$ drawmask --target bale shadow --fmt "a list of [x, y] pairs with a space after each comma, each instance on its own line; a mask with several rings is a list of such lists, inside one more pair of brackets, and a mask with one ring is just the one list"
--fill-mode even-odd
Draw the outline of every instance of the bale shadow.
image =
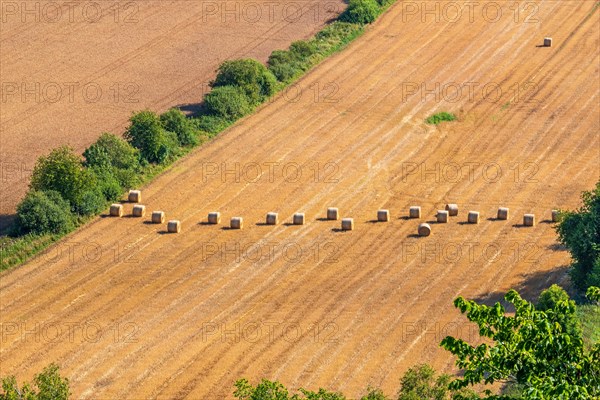
[[397, 218], [400, 220], [405, 220], [416, 219], [418, 218], [411, 218], [408, 216], [402, 216]]
[[390, 221], [380, 221], [376, 219], [373, 219], [365, 221], [365, 223], [368, 223], [373, 224], [389, 222]]
[[197, 225], [204, 226], [217, 225], [219, 224], [213, 224], [207, 221], [202, 221], [197, 224]]
[[349, 230], [344, 230], [340, 228], [332, 228], [331, 231], [336, 233], [343, 232], [352, 232]]
[[477, 225], [479, 224], [473, 223], [471, 223], [467, 221], [460, 221], [456, 223], [459, 225]]
[[281, 225], [286, 226], [303, 226], [301, 225], [297, 225], [292, 222], [286, 222]]
[[330, 221], [335, 221], [333, 220], [329, 220], [328, 218], [324, 217], [319, 217], [321, 218], [317, 218], [314, 220], [323, 222]]
[[422, 236], [418, 234], [411, 234], [407, 235], [407, 238], [422, 238], [427, 236]]
[[554, 224], [554, 222], [550, 219], [545, 219], [543, 220], [542, 220], [538, 223], [543, 224]]
[[160, 235], [167, 235], [171, 233], [166, 230], [161, 230], [157, 232]]
[[254, 225], [259, 226], [275, 226], [278, 224], [269, 224], [265, 222], [258, 222]]
[[496, 217], [489, 217], [488, 219], [487, 217], [487, 221], [495, 222], [496, 221], [500, 221], [502, 220]]
[[515, 228], [519, 229], [526, 228], [533, 228], [536, 226], [528, 226], [521, 223], [522, 224], [513, 224], [512, 227]]

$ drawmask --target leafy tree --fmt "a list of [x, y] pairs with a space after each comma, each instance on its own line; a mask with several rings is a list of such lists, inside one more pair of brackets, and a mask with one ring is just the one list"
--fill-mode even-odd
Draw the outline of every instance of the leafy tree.
[[83, 155], [85, 158], [84, 166], [89, 167], [102, 167], [100, 168], [112, 167], [120, 169], [135, 169], [139, 168], [139, 151], [121, 138], [111, 133], [103, 133], [97, 140], [84, 151]]
[[178, 153], [178, 141], [175, 133], [169, 132], [164, 129], [158, 116], [153, 111], [145, 110], [133, 115], [130, 119], [130, 125], [124, 135], [125, 139], [133, 146], [139, 150], [143, 158], [152, 163], [162, 163], [169, 160]]
[[590, 286], [600, 286], [600, 181], [598, 181], [594, 190], [582, 193], [583, 206], [576, 211], [562, 211], [560, 217], [560, 222], [556, 227], [560, 241], [570, 250], [573, 260], [570, 274], [573, 282], [581, 291]]
[[72, 206], [77, 206], [81, 202], [83, 194], [89, 190], [94, 188], [96, 183], [92, 174], [86, 169], [85, 169], [79, 156], [74, 153], [72, 148], [65, 146], [54, 149], [48, 156], [41, 156], [37, 161], [33, 171], [30, 186], [31, 189], [39, 191], [46, 191], [53, 190], [61, 194], [62, 197], [70, 202]]
[[168, 131], [176, 134], [180, 146], [195, 146], [199, 143], [198, 137], [191, 122], [180, 109], [172, 108], [160, 116], [160, 120], [164, 129]]
[[407, 371], [401, 379], [401, 386], [398, 395], [398, 400], [447, 400], [461, 394], [465, 399], [477, 398], [473, 392], [466, 389], [452, 390], [448, 387], [452, 377], [446, 374], [442, 374], [436, 377], [436, 372], [429, 364], [419, 364], [407, 370]]
[[[540, 294], [536, 308], [541, 311], [545, 311], [552, 312], [560, 302], [565, 302], [574, 303], [564, 289], [554, 283], [551, 287], [545, 290]], [[557, 318], [565, 318], [560, 322], [564, 331], [575, 337], [581, 337], [581, 329], [579, 325], [579, 322], [575, 314], [567, 314], [563, 315], [558, 315]]]
[[250, 104], [254, 106], [261, 103], [276, 92], [277, 86], [277, 78], [261, 63], [252, 59], [242, 59], [223, 62], [219, 67], [216, 79], [212, 83], [212, 87], [215, 88], [225, 86], [235, 86], [241, 89], [246, 95]]
[[348, 8], [340, 15], [339, 20], [344, 22], [355, 23], [364, 25], [369, 24], [375, 21], [381, 12], [380, 6], [376, 0], [350, 0], [349, 3]]
[[204, 103], [205, 108], [209, 114], [223, 119], [232, 122], [248, 114], [252, 111], [252, 107], [245, 93], [239, 87], [233, 86], [221, 86], [213, 89], [205, 96]]
[[362, 400], [389, 400], [389, 398], [385, 395], [381, 389], [378, 389], [369, 387], [367, 390], [367, 394], [359, 399]]
[[30, 191], [17, 207], [17, 224], [18, 230], [22, 233], [52, 233], [57, 234], [66, 233], [74, 229], [74, 221], [73, 216], [70, 211], [70, 204], [56, 191]]
[[200, 130], [207, 133], [209, 136], [213, 136], [221, 132], [230, 126], [231, 122], [222, 117], [220, 117], [213, 115], [203, 115], [193, 120], [194, 125]]
[[[480, 335], [488, 340], [479, 345], [473, 346], [460, 339], [449, 336], [442, 341], [441, 346], [458, 357], [456, 363], [459, 368], [464, 369], [464, 376], [450, 383], [450, 389], [458, 389], [479, 383], [492, 384], [496, 382], [513, 383], [522, 387], [524, 397], [528, 399], [589, 399], [600, 395], [600, 344], [595, 344], [590, 352], [586, 352], [581, 338], [571, 336], [563, 327], [562, 323], [567, 316], [574, 314], [575, 308], [574, 302], [559, 300], [552, 309], [544, 311], [536, 310], [534, 305], [522, 299], [516, 291], [510, 290], [504, 298], [516, 308], [514, 316], [506, 315], [504, 307], [498, 303], [491, 307], [458, 297], [454, 303], [467, 318], [478, 325]], [[493, 395], [487, 389], [484, 393], [487, 399], [502, 399], [511, 397]]]
[[240, 379], [235, 384], [236, 389], [233, 395], [240, 400], [346, 400], [345, 396], [340, 393], [326, 391], [325, 389], [319, 389], [319, 391], [315, 392], [304, 389], [299, 389], [299, 393], [291, 395], [286, 387], [276, 381], [271, 381], [264, 379], [255, 387], [249, 383], [246, 379]]
[[34, 385], [25, 382], [20, 389], [14, 376], [9, 376], [2, 379], [2, 389], [3, 393], [0, 393], [0, 400], [67, 400], [70, 395], [69, 382], [68, 378], [62, 378], [59, 373], [59, 367], [55, 364], [50, 364], [39, 374], [34, 377]]

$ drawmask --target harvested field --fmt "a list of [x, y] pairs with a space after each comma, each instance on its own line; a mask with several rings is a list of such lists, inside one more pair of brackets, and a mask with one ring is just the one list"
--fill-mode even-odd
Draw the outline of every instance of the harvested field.
[[0, 215], [12, 214], [27, 188], [31, 171], [38, 157], [60, 145], [67, 144], [81, 152], [105, 131], [121, 134], [132, 112], [147, 108], [161, 112], [175, 105], [188, 105], [191, 110], [201, 99], [221, 62], [227, 59], [252, 57], [265, 62], [272, 50], [287, 48], [292, 41], [310, 37], [345, 7], [342, 0], [322, 2], [309, 0], [254, 3], [253, 7], [237, 1], [150, 1], [78, 2], [3, 2], [0, 30], [0, 71], [2, 99], [0, 110], [0, 161], [2, 169]]
[[[369, 384], [395, 394], [400, 376], [415, 363], [428, 362], [443, 370], [454, 371], [452, 357], [437, 345], [448, 334], [475, 340], [477, 332], [451, 304], [456, 295], [493, 302], [510, 288], [518, 288], [529, 300], [553, 282], [565, 283], [569, 254], [557, 247], [550, 210], [578, 207], [581, 190], [591, 190], [599, 177], [599, 11], [591, 1], [537, 1], [536, 23], [516, 22], [508, 3], [500, 20], [492, 23], [477, 13], [472, 22], [466, 14], [456, 22], [421, 20], [419, 15], [408, 18], [402, 3], [395, 5], [367, 33], [344, 52], [329, 59], [302, 80], [301, 86], [335, 84], [334, 103], [306, 93], [293, 103], [282, 96], [175, 165], [143, 190], [145, 206], [179, 219], [186, 228], [178, 235], [159, 234], [164, 228], [132, 218], [100, 218], [52, 248], [48, 254], [0, 276], [0, 310], [3, 326], [15, 331], [4, 335], [0, 350], [1, 374], [12, 373], [26, 380], [50, 362], [57, 361], [71, 381], [75, 398], [169, 398], [212, 399], [231, 398], [235, 379], [277, 379], [290, 388], [323, 386], [357, 398]], [[465, 92], [455, 101], [419, 93], [421, 82], [429, 87], [478, 81], [473, 99]], [[445, 224], [435, 224], [430, 237], [416, 237], [418, 223], [435, 221], [435, 211], [455, 202], [463, 212]], [[323, 211], [332, 204], [354, 219], [354, 231], [345, 235], [336, 232], [340, 222], [323, 220]], [[243, 231], [202, 224], [208, 212], [219, 209], [225, 221], [240, 214], [246, 222]], [[458, 121], [426, 126], [423, 119], [442, 109], [457, 114]], [[481, 88], [492, 82], [503, 89], [495, 101], [481, 96]], [[265, 226], [265, 212], [277, 212], [284, 225]], [[538, 225], [521, 229], [523, 213], [536, 213]], [[371, 223], [378, 209], [390, 209], [390, 222]], [[408, 208], [417, 203], [423, 208], [420, 220], [407, 219]], [[465, 224], [467, 210], [481, 211], [479, 225]], [[307, 213], [304, 226], [288, 226], [297, 210]], [[494, 219], [499, 205], [512, 210], [507, 222]], [[552, 35], [553, 47], [539, 47], [545, 35]]]

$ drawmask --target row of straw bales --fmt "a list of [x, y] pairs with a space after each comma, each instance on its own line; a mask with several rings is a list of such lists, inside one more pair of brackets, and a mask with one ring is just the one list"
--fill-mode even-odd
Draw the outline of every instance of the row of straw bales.
[[[450, 217], [458, 216], [459, 208], [457, 204], [448, 203], [443, 210], [437, 210], [436, 217], [436, 223], [448, 223]], [[151, 222], [155, 224], [163, 224], [165, 220], [165, 211], [153, 211], [151, 215]], [[177, 220], [170, 220], [167, 224], [167, 232], [172, 233], [181, 233], [181, 222]], [[354, 231], [354, 218], [341, 218], [341, 231]], [[326, 213], [326, 220], [336, 221], [340, 219], [339, 209], [335, 207], [329, 207]], [[390, 222], [390, 210], [380, 208], [377, 212], [377, 222]], [[467, 224], [480, 224], [480, 212], [471, 210], [467, 214]], [[265, 225], [278, 225], [280, 216], [275, 212], [267, 212]], [[140, 190], [130, 190], [128, 197], [130, 203], [140, 203], [143, 197]], [[133, 217], [144, 217], [146, 213], [146, 207], [141, 204], [135, 204], [131, 213]], [[430, 236], [432, 227], [427, 223], [420, 223], [417, 230], [419, 236]], [[116, 217], [122, 217], [124, 213], [122, 204], [112, 204], [110, 208], [110, 215]], [[297, 212], [292, 216], [292, 225], [304, 225], [306, 220], [305, 213]], [[221, 223], [221, 212], [209, 212], [208, 217], [208, 224], [216, 225]], [[413, 219], [420, 219], [422, 215], [420, 206], [410, 206], [408, 218]], [[243, 217], [231, 217], [230, 224], [230, 229], [243, 229]], [[527, 212], [523, 217], [523, 226], [535, 226], [536, 222], [535, 215]], [[509, 220], [509, 207], [499, 207], [497, 213], [497, 220]], [[557, 222], [559, 215], [558, 210], [552, 210], [552, 222]]]

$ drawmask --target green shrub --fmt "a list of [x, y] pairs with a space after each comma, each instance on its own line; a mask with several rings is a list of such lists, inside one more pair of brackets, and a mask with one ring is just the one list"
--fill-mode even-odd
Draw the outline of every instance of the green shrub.
[[292, 81], [302, 73], [302, 71], [293, 53], [288, 50], [276, 50], [271, 53], [268, 62], [268, 68], [280, 82], [288, 83]]
[[582, 193], [583, 206], [576, 211], [561, 211], [560, 222], [556, 227], [560, 240], [570, 251], [573, 261], [570, 272], [571, 278], [578, 289], [585, 290], [590, 286], [600, 286], [600, 222], [600, 181], [598, 181], [594, 190]]
[[180, 146], [196, 146], [198, 143], [198, 137], [189, 119], [177, 108], [173, 108], [159, 116], [164, 129], [171, 132], [175, 133], [177, 137]]
[[350, 0], [348, 7], [339, 17], [339, 21], [361, 24], [369, 24], [375, 21], [381, 12], [380, 6], [376, 0]]
[[139, 151], [123, 139], [113, 134], [107, 133], [103, 133], [96, 142], [91, 145], [84, 151], [83, 155], [85, 159], [84, 165], [88, 167], [105, 167], [109, 166], [121, 169], [137, 169], [139, 166]]
[[39, 191], [46, 191], [53, 190], [58, 192], [62, 197], [70, 202], [74, 206], [80, 203], [83, 195], [86, 191], [94, 188], [96, 183], [94, 178], [90, 171], [84, 168], [79, 156], [75, 155], [73, 151], [70, 147], [63, 146], [55, 149], [47, 156], [40, 157], [37, 161], [33, 171], [30, 186], [31, 189]]
[[153, 112], [146, 110], [133, 115], [130, 120], [130, 125], [124, 135], [125, 139], [134, 147], [139, 149], [142, 157], [151, 163], [163, 163], [171, 159], [179, 153], [177, 137], [175, 133], [164, 130], [158, 116]]
[[103, 198], [108, 201], [113, 201], [118, 199], [122, 194], [124, 190], [132, 187], [128, 187], [121, 185], [116, 175], [118, 173], [124, 172], [122, 173], [130, 172], [130, 170], [121, 170], [109, 167], [105, 168], [94, 167], [90, 170], [96, 178], [97, 185], [96, 186], [97, 191], [102, 194]]
[[257, 105], [261, 103], [276, 92], [277, 88], [277, 78], [261, 63], [252, 59], [239, 59], [241, 60], [224, 61], [219, 68], [215, 81], [211, 83], [213, 88], [228, 86], [236, 86], [243, 90], [248, 98], [251, 105]]
[[338, 21], [335, 22], [327, 26], [316, 35], [314, 41], [316, 47], [320, 54], [326, 55], [332, 52], [342, 48], [352, 40], [363, 32], [364, 32], [364, 28], [359, 24]]
[[30, 191], [17, 207], [17, 219], [16, 223], [20, 233], [53, 233], [57, 234], [69, 232], [74, 228], [74, 218], [70, 211], [70, 204], [57, 191]]
[[425, 120], [426, 123], [431, 124], [438, 124], [444, 121], [452, 121], [456, 120], [456, 116], [453, 114], [446, 112], [439, 112], [441, 113], [434, 114], [429, 117]]
[[106, 207], [106, 200], [102, 191], [98, 188], [85, 192], [82, 197], [80, 204], [77, 205], [77, 212], [81, 215], [88, 216], [97, 214], [101, 211]]
[[297, 41], [292, 43], [289, 50], [275, 50], [270, 56], [268, 62], [269, 69], [280, 82], [289, 83], [313, 65], [312, 56], [317, 54], [318, 50], [314, 41]]
[[250, 113], [253, 108], [249, 102], [248, 98], [244, 92], [239, 87], [231, 86], [221, 86], [213, 88], [205, 97], [204, 102], [205, 109], [209, 114], [232, 122]]
[[205, 115], [195, 119], [194, 122], [198, 129], [202, 131], [207, 132], [209, 136], [213, 136], [219, 133], [228, 128], [231, 124], [231, 122], [221, 117], [216, 116], [212, 115]]
[[[554, 284], [547, 289], [542, 291], [538, 299], [536, 309], [543, 311], [550, 312], [550, 310], [554, 310], [560, 301], [572, 301], [566, 291], [558, 285]], [[563, 316], [564, 317], [560, 322], [565, 332], [569, 333], [573, 338], [581, 338], [581, 329], [575, 314], [568, 314]]]

